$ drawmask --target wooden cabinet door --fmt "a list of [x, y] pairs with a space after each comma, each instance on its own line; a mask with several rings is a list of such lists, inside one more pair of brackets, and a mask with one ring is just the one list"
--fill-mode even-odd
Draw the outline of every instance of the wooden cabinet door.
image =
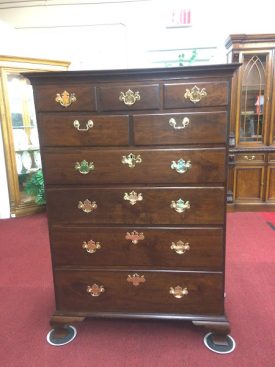
[[272, 166], [268, 166], [267, 177], [266, 201], [271, 202], [275, 202], [275, 165], [270, 165]]
[[264, 171], [264, 165], [258, 165], [257, 166], [251, 165], [241, 165], [236, 167], [235, 166], [234, 179], [234, 200], [240, 202], [259, 202], [263, 201], [263, 193]]

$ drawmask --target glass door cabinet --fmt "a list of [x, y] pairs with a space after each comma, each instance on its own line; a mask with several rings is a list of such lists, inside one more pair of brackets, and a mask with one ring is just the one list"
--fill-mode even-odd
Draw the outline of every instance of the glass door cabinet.
[[228, 62], [238, 62], [242, 64], [233, 79], [231, 102], [230, 138], [229, 165], [229, 177], [228, 196], [229, 208], [237, 210], [274, 210], [275, 206], [275, 127], [274, 119], [275, 109], [275, 34], [236, 34], [229, 37], [226, 42]]
[[0, 120], [1, 124], [7, 177], [9, 194], [10, 210], [10, 216], [17, 216], [31, 214], [42, 209], [41, 205], [37, 205], [35, 197], [27, 193], [26, 185], [33, 175], [41, 169], [41, 163], [39, 147], [39, 143], [33, 97], [32, 87], [27, 79], [22, 76], [20, 72], [30, 71], [65, 70], [69, 67], [69, 62], [2, 56], [0, 56]]

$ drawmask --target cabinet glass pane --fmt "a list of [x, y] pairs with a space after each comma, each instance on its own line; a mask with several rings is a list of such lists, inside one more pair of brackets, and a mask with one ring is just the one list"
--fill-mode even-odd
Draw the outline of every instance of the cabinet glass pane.
[[41, 166], [38, 135], [37, 129], [32, 87], [27, 79], [20, 75], [15, 73], [11, 73], [7, 75], [7, 88], [10, 114], [11, 118], [14, 147], [15, 158], [18, 177], [19, 189], [22, 202], [26, 202], [33, 201], [33, 198], [25, 193], [25, 185], [31, 174], [37, 171]]
[[243, 72], [241, 88], [240, 124], [240, 142], [254, 142], [263, 143], [263, 136], [265, 121], [265, 117], [264, 110], [266, 82], [266, 64], [267, 54], [254, 55], [248, 54], [244, 55], [243, 64]]

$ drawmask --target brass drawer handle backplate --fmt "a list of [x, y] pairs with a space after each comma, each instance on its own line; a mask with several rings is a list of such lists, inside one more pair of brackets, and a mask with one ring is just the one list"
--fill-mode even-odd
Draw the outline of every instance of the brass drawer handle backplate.
[[86, 213], [90, 213], [91, 212], [97, 208], [97, 205], [95, 201], [91, 202], [90, 200], [86, 199], [83, 201], [85, 202], [79, 201], [78, 206], [78, 208], [82, 210], [82, 211]]
[[172, 129], [178, 130], [186, 128], [189, 124], [190, 122], [189, 118], [186, 117], [185, 116], [181, 122], [182, 123], [178, 125], [180, 126], [176, 126], [177, 124], [176, 120], [174, 118], [170, 118], [169, 123], [170, 126], [174, 128]]
[[145, 275], [141, 275], [140, 277], [140, 275], [136, 273], [133, 275], [128, 275], [127, 280], [127, 282], [131, 283], [135, 286], [139, 286], [140, 284], [145, 282], [146, 280], [144, 276]]
[[76, 93], [69, 93], [65, 90], [62, 94], [58, 93], [56, 95], [55, 101], [59, 103], [62, 106], [66, 108], [70, 106], [71, 104], [77, 100], [75, 94]]
[[202, 98], [207, 96], [207, 92], [206, 92], [205, 88], [200, 89], [195, 85], [191, 90], [191, 91], [188, 89], [186, 89], [184, 96], [185, 99], [189, 99], [193, 104], [200, 102]]
[[181, 158], [177, 162], [172, 160], [171, 169], [175, 169], [176, 171], [177, 172], [181, 174], [186, 172], [191, 169], [192, 165], [191, 166], [191, 161], [186, 161]]
[[142, 201], [143, 199], [142, 193], [137, 194], [135, 191], [133, 191], [128, 194], [129, 193], [124, 193], [124, 200], [128, 200], [129, 201], [131, 205], [135, 205], [137, 201]]
[[141, 98], [139, 92], [140, 91], [133, 92], [133, 91], [129, 89], [129, 90], [125, 92], [125, 93], [121, 91], [120, 93], [119, 100], [123, 102], [124, 102], [125, 105], [130, 106], [135, 104], [135, 102], [140, 100]]
[[100, 242], [95, 242], [92, 240], [87, 241], [89, 242], [84, 241], [82, 244], [82, 248], [86, 250], [87, 253], [94, 253], [99, 249], [101, 249], [101, 245]]
[[88, 120], [88, 122], [86, 124], [86, 128], [80, 128], [80, 122], [77, 120], [76, 119], [73, 123], [74, 128], [75, 128], [79, 131], [84, 131], [84, 132], [89, 130], [90, 129], [94, 126], [94, 124], [92, 120]]
[[104, 285], [99, 286], [96, 284], [91, 285], [93, 286], [87, 286], [86, 290], [91, 296], [95, 297], [100, 296], [104, 291], [105, 293], [105, 290], [103, 286]]
[[184, 202], [181, 198], [176, 201], [177, 202], [173, 201], [171, 202], [170, 206], [173, 210], [174, 208], [176, 212], [181, 213], [186, 212], [184, 211], [191, 208], [189, 201]]
[[171, 287], [170, 288], [169, 293], [173, 295], [174, 297], [179, 299], [186, 295], [188, 295], [189, 292], [188, 291], [186, 287], [184, 288], [180, 286], [176, 286], [175, 288]]
[[141, 231], [140, 233], [134, 230], [134, 231], [130, 232], [132, 233], [128, 232], [126, 234], [125, 239], [133, 241], [132, 242], [132, 244], [138, 244], [138, 241], [144, 240], [144, 238], [145, 238], [143, 233]]
[[122, 156], [122, 161], [121, 159], [122, 164], [126, 164], [130, 167], [128, 168], [133, 168], [137, 165], [135, 164], [139, 164], [143, 161], [142, 160], [140, 156], [140, 155], [135, 156], [135, 154], [131, 153], [127, 156]]
[[90, 162], [90, 163], [85, 160], [81, 161], [83, 162], [76, 162], [74, 168], [82, 174], [85, 175], [89, 173], [91, 171], [95, 169], [93, 162]]
[[180, 240], [175, 243], [176, 242], [172, 242], [172, 245], [170, 246], [171, 250], [173, 250], [178, 254], [182, 255], [183, 254], [187, 251], [190, 250], [190, 244], [188, 242], [184, 243], [184, 242]]

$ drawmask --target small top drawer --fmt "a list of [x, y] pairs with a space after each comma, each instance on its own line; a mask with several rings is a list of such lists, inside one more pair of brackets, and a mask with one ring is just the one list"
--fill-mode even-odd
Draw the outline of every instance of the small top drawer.
[[164, 85], [164, 108], [184, 108], [197, 107], [220, 106], [224, 106], [228, 104], [228, 82], [216, 82], [183, 83], [167, 84]]
[[103, 111], [109, 111], [122, 110], [120, 111], [136, 110], [159, 109], [160, 105], [159, 86], [158, 84], [142, 85], [138, 85], [129, 84], [125, 85], [108, 85], [99, 87], [99, 97], [100, 109]]
[[88, 113], [38, 113], [38, 122], [40, 142], [40, 146], [65, 146], [110, 146], [127, 145], [129, 133], [128, 124], [129, 119], [127, 115], [95, 115]]
[[60, 84], [56, 85], [40, 85], [36, 86], [34, 90], [35, 94], [35, 102], [37, 111], [96, 111], [96, 94], [95, 87], [90, 85], [65, 85]]
[[263, 163], [265, 159], [265, 155], [263, 154], [259, 154], [252, 152], [253, 153], [248, 152], [246, 153], [240, 154], [236, 154], [236, 162], [241, 163], [247, 164], [252, 163]]
[[214, 144], [226, 142], [227, 130], [227, 112], [195, 112], [191, 113], [149, 114], [133, 115], [134, 127], [134, 141], [136, 145], [146, 145], [191, 144], [199, 144], [210, 143]]

